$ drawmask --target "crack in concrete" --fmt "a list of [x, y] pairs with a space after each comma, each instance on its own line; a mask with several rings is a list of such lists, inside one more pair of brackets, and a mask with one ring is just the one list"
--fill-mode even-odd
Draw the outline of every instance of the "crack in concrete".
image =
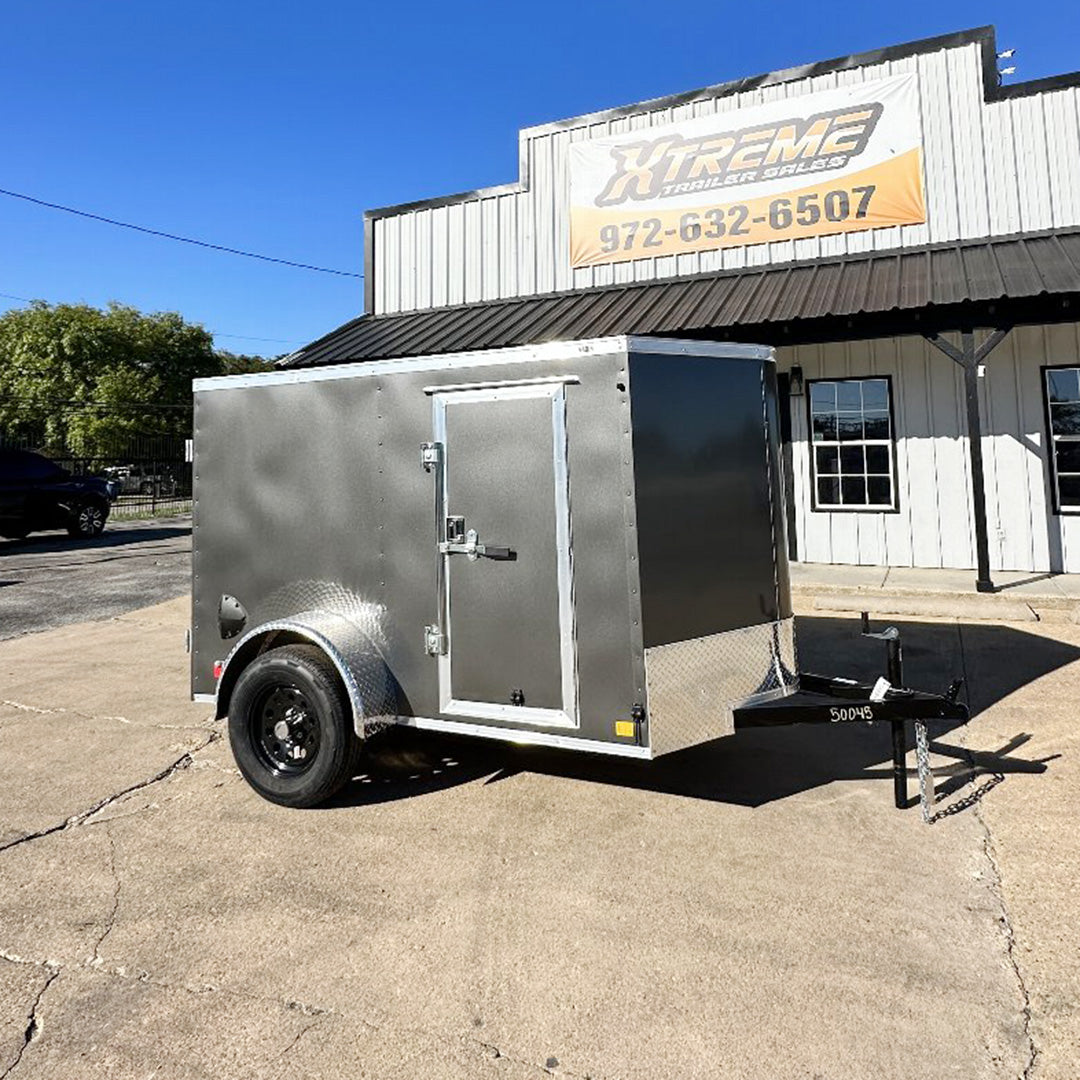
[[1017, 983], [1022, 1005], [1023, 1031], [1028, 1047], [1028, 1060], [1021, 1074], [1022, 1080], [1028, 1080], [1032, 1076], [1040, 1053], [1032, 1032], [1032, 1009], [1030, 995], [1016, 955], [1015, 946], [1017, 942], [1004, 896], [1002, 876], [995, 852], [991, 830], [981, 812], [981, 808], [977, 803], [973, 814], [983, 830], [983, 852], [991, 871], [990, 888], [1000, 910], [998, 921], [1005, 939], [1006, 955]]
[[313, 1020], [302, 1028], [286, 1048], [277, 1056], [276, 1060], [279, 1064], [289, 1053], [291, 1053], [307, 1033], [322, 1022], [320, 1017]]
[[26, 966], [40, 967], [48, 970], [59, 969], [62, 965], [58, 962], [47, 960], [39, 960], [21, 956], [4, 949], [0, 949], [0, 959], [9, 963]]
[[[1015, 977], [1020, 995], [1024, 1037], [1028, 1045], [1028, 1060], [1021, 1074], [1022, 1080], [1031, 1080], [1040, 1051], [1034, 1039], [1032, 1028], [1032, 1012], [1030, 995], [1015, 952], [1015, 936], [1004, 895], [1002, 874], [996, 857], [992, 832], [982, 812], [981, 797], [984, 791], [972, 800], [973, 814], [983, 833], [982, 843], [983, 855], [991, 871], [989, 886], [1000, 912], [998, 921], [1005, 938], [1006, 955]], [[962, 624], [957, 625], [962, 670], [969, 707], [974, 715], [973, 690], [969, 676]], [[973, 780], [978, 774], [978, 766], [974, 756], [968, 747], [963, 745]], [[994, 773], [992, 786], [996, 786], [998, 775]]]
[[36, 706], [8, 699], [0, 699], [0, 706], [7, 706], [16, 710], [28, 712], [38, 715], [57, 715], [61, 714], [75, 716], [81, 719], [115, 721], [126, 724], [133, 723], [128, 718], [118, 715], [99, 715], [84, 712], [80, 710], [68, 709], [61, 707], [50, 708]]
[[[38, 1016], [38, 1011], [45, 993], [61, 973], [60, 967], [52, 965], [35, 965], [48, 967], [49, 974], [44, 984], [36, 996], [27, 1015], [28, 1022], [23, 1034], [23, 1041], [10, 1065], [0, 1075], [0, 1080], [7, 1078], [20, 1063], [31, 1043], [40, 1037], [42, 1026]], [[21, 961], [10, 961], [17, 963]]]
[[[494, 1044], [489, 1043], [464, 1035], [463, 1042], [470, 1043], [487, 1052], [490, 1057], [497, 1060], [505, 1060], [521, 1066], [541, 1073], [545, 1075], [554, 1075], [553, 1069], [545, 1065], [544, 1066], [504, 1053], [501, 1048]], [[578, 1074], [564, 1072], [560, 1075], [573, 1077]]]
[[[8, 699], [0, 699], [0, 706], [6, 706], [19, 711], [29, 712], [38, 715], [67, 715], [90, 721], [115, 721], [123, 724], [132, 725], [133, 721], [121, 715], [95, 714], [79, 710], [60, 707], [50, 708], [36, 706]], [[185, 724], [161, 724], [147, 723], [139, 726], [163, 730], [183, 730], [198, 731], [205, 730], [217, 723], [216, 718], [210, 717], [201, 723]]]
[[102, 964], [87, 963], [80, 966], [96, 973], [131, 982], [138, 982], [158, 989], [182, 992], [194, 996], [205, 996], [211, 994], [219, 994], [243, 1000], [272, 1004], [308, 1017], [319, 1017], [335, 1015], [335, 1010], [288, 998], [257, 994], [237, 989], [230, 989], [213, 984], [191, 985], [183, 983], [174, 983], [156, 978], [144, 970], [130, 971], [122, 965], [107, 967]]
[[[505, 1060], [547, 1076], [556, 1075], [576, 1080], [601, 1080], [600, 1074], [594, 1072], [578, 1073], [568, 1071], [551, 1058], [543, 1065], [509, 1053], [498, 1046], [466, 1034], [456, 1035], [423, 1028], [399, 1028], [393, 1025], [377, 1023], [361, 1016], [289, 998], [258, 994], [208, 983], [196, 986], [156, 978], [146, 971], [129, 971], [122, 966], [105, 966], [97, 952], [111, 929], [118, 908], [119, 882], [114, 898], [114, 905], [105, 931], [98, 940], [94, 956], [86, 962], [62, 965], [53, 961], [28, 958], [0, 948], [0, 960], [43, 968], [50, 972], [49, 984], [63, 969], [71, 967], [129, 982], [137, 982], [161, 990], [182, 992], [194, 996], [219, 994], [238, 999], [269, 1004], [312, 1018], [313, 1022], [305, 1026], [289, 1046], [278, 1057], [278, 1061], [293, 1048], [301, 1038], [326, 1018], [335, 1018], [360, 1024], [376, 1034], [393, 1036], [408, 1033], [432, 1039], [443, 1044], [457, 1043], [468, 1049], [483, 1051], [493, 1058]], [[6, 1078], [7, 1072], [0, 1074], [0, 1080]]]
[[217, 762], [206, 758], [201, 758], [194, 761], [192, 767], [193, 770], [210, 770], [234, 777], [241, 777], [243, 775], [237, 767], [224, 766]]
[[416, 1026], [400, 1027], [390, 1024], [380, 1024], [350, 1013], [337, 1013], [343, 1019], [358, 1021], [378, 1035], [396, 1037], [399, 1041], [402, 1034], [409, 1034], [429, 1039], [444, 1045], [455, 1044], [470, 1053], [483, 1052], [487, 1058], [506, 1061], [547, 1076], [556, 1075], [574, 1080], [603, 1080], [596, 1072], [578, 1073], [569, 1071], [552, 1055], [542, 1064], [508, 1052], [499, 1046], [467, 1033], [450, 1033]]
[[[475, 1052], [478, 1048], [486, 1052], [489, 1057], [514, 1063], [547, 1076], [558, 1075], [569, 1077], [573, 1080], [599, 1080], [592, 1074], [577, 1074], [561, 1070], [557, 1073], [558, 1062], [551, 1056], [543, 1066], [530, 1061], [504, 1053], [498, 1046], [467, 1036], [453, 1036], [421, 1029], [411, 1028], [406, 1030], [414, 1034], [432, 1038], [437, 1042], [446, 1045], [456, 1042]], [[301, 1029], [286, 1048], [274, 1059], [279, 1063], [291, 1052], [308, 1033], [325, 1021], [320, 1016]], [[363, 1018], [334, 1013], [335, 1019], [347, 1019], [357, 1021], [377, 1034], [401, 1034], [400, 1030], [388, 1025], [379, 1025]]]
[[[137, 982], [163, 990], [179, 991], [194, 996], [203, 996], [216, 993], [245, 1000], [267, 1003], [310, 1017], [337, 1015], [335, 1010], [290, 998], [256, 994], [242, 990], [230, 989], [213, 984], [193, 985], [171, 982], [153, 977], [149, 972], [142, 970], [130, 971], [122, 965], [105, 966], [103, 959], [95, 962], [93, 956], [85, 962], [60, 962], [52, 960], [30, 958], [0, 947], [0, 959], [15, 964], [38, 967], [51, 971], [74, 968], [131, 982]], [[362, 1022], [373, 1030], [379, 1030], [378, 1026], [360, 1018]], [[99, 939], [97, 949], [107, 935], [105, 932]], [[115, 918], [116, 905], [111, 918]]]
[[96, 814], [125, 796], [146, 788], [169, 778], [174, 774], [190, 767], [193, 761], [192, 755], [199, 752], [220, 738], [220, 732], [213, 731], [202, 744], [185, 753], [152, 777], [145, 779], [106, 797], [87, 810], [79, 812], [56, 824], [18, 838], [0, 846], [0, 853], [21, 845], [86, 823]]
[[472, 1043], [486, 1051], [495, 1059], [503, 1059], [548, 1076], [556, 1075], [574, 1080], [602, 1080], [597, 1073], [579, 1073], [571, 1072], [562, 1067], [557, 1058], [549, 1056], [543, 1065], [522, 1058], [509, 1055], [503, 1052], [501, 1048], [494, 1044], [488, 1043], [471, 1036], [465, 1035], [460, 1038], [464, 1043]]
[[100, 951], [105, 940], [113, 930], [118, 912], [120, 901], [121, 883], [116, 864], [116, 848], [115, 839], [106, 822], [105, 829], [110, 845], [110, 869], [114, 883], [113, 901], [111, 910], [107, 918], [105, 927], [95, 943], [90, 961], [90, 965], [98, 965], [102, 963]]

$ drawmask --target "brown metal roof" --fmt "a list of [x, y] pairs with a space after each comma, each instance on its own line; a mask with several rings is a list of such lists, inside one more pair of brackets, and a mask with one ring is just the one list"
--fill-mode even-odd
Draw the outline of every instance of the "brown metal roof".
[[1051, 234], [1033, 234], [867, 253], [627, 285], [355, 319], [288, 357], [282, 366], [295, 367], [440, 353], [621, 334], [736, 337], [751, 341], [800, 340], [800, 331], [840, 318], [853, 327], [861, 317], [874, 316], [878, 326], [894, 325], [883, 316], [908, 314], [911, 333], [931, 328], [931, 320], [914, 321], [911, 313], [956, 312], [957, 306], [1000, 304], [999, 316], [1006, 319], [1010, 302], [1080, 294], [1080, 228]]

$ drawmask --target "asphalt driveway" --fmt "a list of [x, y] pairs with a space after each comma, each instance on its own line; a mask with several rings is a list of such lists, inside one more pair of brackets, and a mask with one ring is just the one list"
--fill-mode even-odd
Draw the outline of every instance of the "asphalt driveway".
[[[695, 1077], [826, 1080], [1046, 1077], [1073, 1080], [1080, 1074], [1080, 969], [1074, 892], [1080, 869], [1076, 821], [1080, 741], [1072, 707], [1080, 666], [1080, 626], [928, 621], [903, 623], [911, 682], [940, 687], [958, 670], [967, 674], [977, 715], [969, 728], [938, 733], [934, 760], [943, 807], [933, 826], [892, 808], [887, 734], [856, 725], [749, 732], [647, 766], [393, 731], [372, 746], [360, 774], [330, 808], [292, 812], [260, 801], [237, 776], [220, 725], [187, 699], [184, 596], [162, 605], [0, 642], [0, 1075], [21, 1078], [252, 1078]], [[881, 660], [851, 618], [818, 613], [799, 622], [803, 664], [867, 673]], [[118, 674], [117, 657], [138, 657], [137, 670]]]
[[190, 588], [191, 515], [148, 521], [109, 523], [101, 536], [91, 539], [72, 538], [62, 531], [34, 534], [21, 541], [0, 539], [0, 640], [76, 622], [108, 618], [185, 594]]

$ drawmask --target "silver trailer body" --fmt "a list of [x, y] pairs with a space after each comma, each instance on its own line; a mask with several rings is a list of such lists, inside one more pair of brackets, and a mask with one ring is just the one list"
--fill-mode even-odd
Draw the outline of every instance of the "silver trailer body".
[[341, 675], [361, 737], [387, 723], [646, 758], [731, 733], [735, 707], [793, 692], [797, 679], [780, 484], [774, 366], [769, 349], [690, 341], [623, 337], [200, 380], [195, 383], [195, 421], [192, 692], [227, 714], [230, 692], [245, 664], [275, 644], [310, 640], [326, 652]]

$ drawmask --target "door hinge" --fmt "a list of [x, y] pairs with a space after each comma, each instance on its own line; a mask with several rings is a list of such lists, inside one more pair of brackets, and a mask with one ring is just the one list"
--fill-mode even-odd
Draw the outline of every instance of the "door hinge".
[[439, 626], [431, 624], [424, 627], [424, 634], [425, 650], [428, 655], [439, 656], [445, 654], [446, 648], [446, 639]]
[[425, 471], [429, 472], [438, 467], [442, 460], [443, 445], [438, 442], [431, 442], [427, 443], [423, 443], [421, 449], [421, 460]]

